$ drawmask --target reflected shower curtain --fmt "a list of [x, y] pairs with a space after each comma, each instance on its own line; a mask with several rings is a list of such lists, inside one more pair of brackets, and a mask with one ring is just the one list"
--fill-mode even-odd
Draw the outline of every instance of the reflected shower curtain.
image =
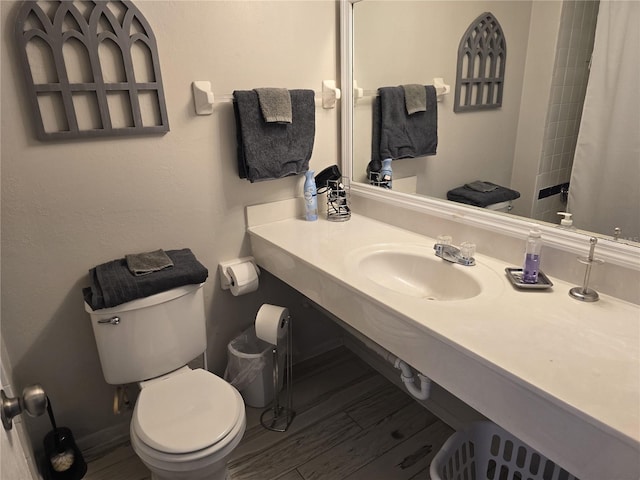
[[638, 58], [640, 43], [640, 2], [601, 0], [599, 9], [591, 67], [571, 178], [568, 207], [578, 228], [613, 236], [615, 227], [622, 229], [620, 237], [640, 241], [640, 65]]

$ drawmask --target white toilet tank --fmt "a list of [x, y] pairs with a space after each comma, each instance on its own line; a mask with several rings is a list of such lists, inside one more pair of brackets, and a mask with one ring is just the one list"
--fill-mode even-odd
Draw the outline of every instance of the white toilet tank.
[[187, 285], [147, 297], [124, 303], [115, 307], [93, 311], [85, 301], [85, 309], [90, 315], [104, 377], [107, 383], [116, 385], [135, 382], [156, 377], [182, 367], [206, 350], [206, 329], [202, 288], [203, 284]]
[[484, 208], [494, 211], [509, 213], [513, 208], [513, 205], [511, 200], [501, 202], [497, 203], [488, 205]]

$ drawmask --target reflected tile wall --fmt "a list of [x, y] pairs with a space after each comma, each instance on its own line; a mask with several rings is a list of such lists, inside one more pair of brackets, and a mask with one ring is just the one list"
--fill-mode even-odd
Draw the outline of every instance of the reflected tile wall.
[[[563, 5], [556, 54], [550, 102], [545, 127], [544, 146], [536, 182], [536, 192], [544, 188], [568, 182], [570, 178], [589, 72], [589, 64], [593, 46], [599, 1], [565, 1]], [[557, 212], [565, 210], [566, 206], [560, 199], [560, 195], [555, 195], [537, 201], [534, 210], [535, 217], [542, 220], [559, 223]]]

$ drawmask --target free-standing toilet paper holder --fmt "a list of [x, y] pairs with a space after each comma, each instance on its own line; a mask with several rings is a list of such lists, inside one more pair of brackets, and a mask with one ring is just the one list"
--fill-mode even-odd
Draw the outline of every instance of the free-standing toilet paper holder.
[[282, 406], [280, 403], [279, 379], [281, 374], [279, 364], [279, 357], [278, 346], [274, 345], [272, 350], [273, 360], [273, 378], [274, 398], [272, 407], [265, 410], [261, 415], [260, 420], [263, 427], [269, 430], [279, 432], [285, 432], [288, 428], [295, 417], [295, 413], [292, 408], [293, 399], [292, 390], [292, 325], [291, 316], [287, 314], [286, 321], [286, 338], [284, 356], [285, 358], [284, 379], [285, 400], [286, 406]]

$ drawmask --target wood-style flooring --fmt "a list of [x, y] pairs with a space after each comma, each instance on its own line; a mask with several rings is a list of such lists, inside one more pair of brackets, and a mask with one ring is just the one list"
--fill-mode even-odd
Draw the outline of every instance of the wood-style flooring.
[[[341, 348], [294, 366], [293, 385], [295, 418], [287, 431], [283, 433], [268, 431], [261, 426], [259, 419], [263, 409], [247, 408], [247, 429], [242, 441], [235, 450], [229, 463], [230, 480], [429, 480], [429, 463], [446, 439], [453, 433], [452, 429], [345, 348]], [[85, 480], [149, 480], [151, 475], [138, 459], [129, 445], [125, 445], [90, 463]]]

